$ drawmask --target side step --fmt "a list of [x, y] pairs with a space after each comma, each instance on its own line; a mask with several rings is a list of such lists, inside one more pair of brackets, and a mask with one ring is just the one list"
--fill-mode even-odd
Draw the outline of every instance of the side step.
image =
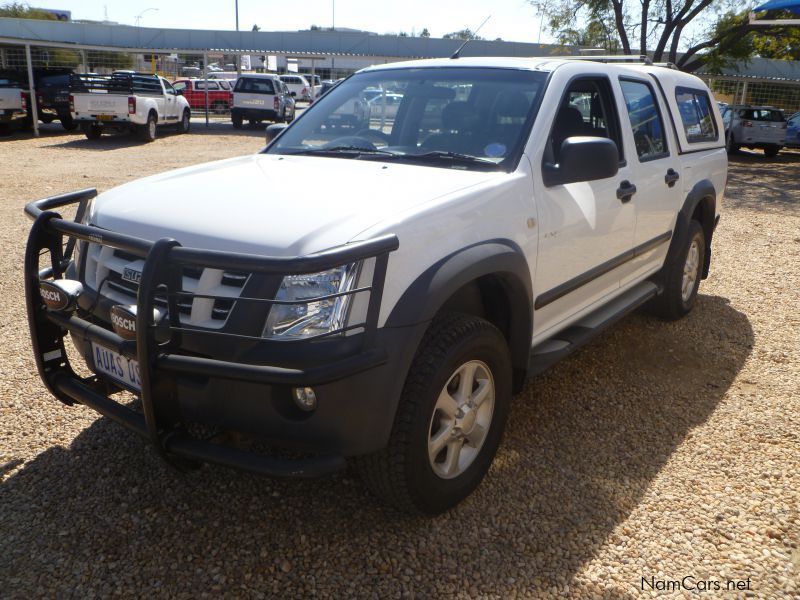
[[595, 336], [661, 292], [662, 288], [650, 280], [638, 284], [615, 299], [599, 308], [568, 328], [558, 333], [553, 337], [538, 344], [532, 348], [529, 361], [528, 376], [533, 377], [540, 374], [571, 353], [589, 341]]

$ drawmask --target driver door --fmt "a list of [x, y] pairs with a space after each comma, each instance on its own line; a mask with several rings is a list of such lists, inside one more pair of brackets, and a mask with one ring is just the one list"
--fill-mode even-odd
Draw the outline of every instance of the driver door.
[[620, 200], [617, 190], [632, 177], [630, 168], [625, 161], [626, 156], [620, 131], [620, 105], [606, 76], [588, 76], [570, 81], [560, 101], [540, 168], [547, 162], [558, 163], [561, 144], [567, 137], [580, 136], [606, 137], [615, 142], [619, 150], [619, 173], [612, 178], [555, 185], [536, 190], [539, 221], [539, 242], [534, 284], [535, 337], [545, 336], [567, 326], [595, 304], [617, 292], [620, 287], [620, 270], [633, 243], [635, 223], [635, 209], [629, 198]]

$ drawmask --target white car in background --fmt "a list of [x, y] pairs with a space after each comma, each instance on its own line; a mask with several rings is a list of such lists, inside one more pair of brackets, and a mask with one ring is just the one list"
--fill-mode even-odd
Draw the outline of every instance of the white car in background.
[[403, 94], [391, 93], [378, 95], [367, 101], [370, 119], [385, 118], [389, 118], [393, 119], [396, 117], [398, 110], [403, 98]]
[[[285, 74], [283, 75], [279, 75], [280, 80], [284, 82], [293, 96], [296, 100], [305, 101], [310, 101], [312, 98], [312, 86], [308, 79], [303, 75], [297, 74]], [[319, 93], [319, 88], [317, 88], [315, 93]]]

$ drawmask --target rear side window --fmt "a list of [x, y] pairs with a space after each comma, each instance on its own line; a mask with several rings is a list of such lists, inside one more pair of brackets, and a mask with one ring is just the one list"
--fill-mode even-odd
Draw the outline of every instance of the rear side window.
[[740, 118], [754, 121], [777, 122], [785, 121], [782, 114], [779, 110], [761, 109], [747, 109], [740, 111]]
[[620, 83], [625, 101], [634, 137], [636, 152], [641, 162], [667, 156], [668, 154], [663, 122], [652, 89], [648, 83], [629, 80], [622, 80]]
[[718, 134], [708, 95], [705, 91], [679, 87], [676, 90], [676, 99], [686, 137], [689, 143], [697, 143], [718, 140]]
[[272, 80], [268, 79], [240, 78], [237, 82], [234, 91], [238, 92], [262, 94], [274, 94], [274, 89]]
[[[202, 81], [195, 81], [195, 89], [200, 90], [206, 90], [206, 82]], [[208, 81], [207, 86], [209, 90], [218, 90], [219, 88], [218, 83], [214, 81]]]

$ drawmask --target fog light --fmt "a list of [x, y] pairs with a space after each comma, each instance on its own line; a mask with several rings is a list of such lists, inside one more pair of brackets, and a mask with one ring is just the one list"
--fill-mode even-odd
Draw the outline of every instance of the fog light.
[[316, 408], [317, 402], [316, 395], [313, 389], [309, 387], [305, 387], [301, 388], [293, 388], [293, 398], [296, 404], [301, 410], [308, 411], [312, 411]]
[[83, 289], [81, 283], [77, 281], [64, 279], [57, 280], [43, 280], [39, 282], [39, 292], [42, 300], [49, 310], [71, 312], [76, 308], [78, 296], [82, 293]]

